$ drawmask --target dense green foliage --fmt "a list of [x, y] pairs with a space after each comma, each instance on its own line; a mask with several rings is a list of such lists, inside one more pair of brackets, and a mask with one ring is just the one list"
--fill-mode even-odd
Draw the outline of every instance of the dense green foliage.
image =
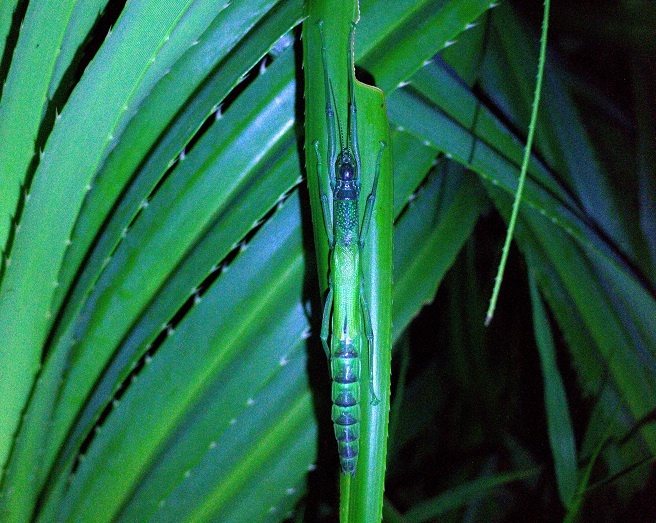
[[[0, 520], [4, 522], [50, 521], [230, 521], [335, 520], [337, 460], [330, 419], [328, 373], [318, 336], [321, 308], [305, 170], [300, 29], [302, 0], [168, 0], [92, 1], [8, 0], [0, 3], [0, 240]], [[625, 38], [635, 9], [655, 10], [646, 2], [617, 2], [617, 16], [591, 9], [599, 33], [576, 33], [580, 52], [570, 48], [573, 15], [554, 12], [554, 42], [547, 68], [533, 155], [497, 317], [487, 331], [482, 324], [519, 171], [537, 65], [537, 39], [507, 2], [497, 6], [476, 0], [362, 0], [356, 39], [356, 67], [385, 92], [391, 126], [394, 187], [393, 383], [384, 518], [390, 521], [527, 521], [546, 513], [546, 520], [641, 521], [649, 516], [656, 437], [656, 237], [654, 71], [648, 65], [655, 55], [654, 42]], [[620, 39], [614, 52], [597, 53], [597, 43]], [[628, 74], [631, 88], [607, 80]]]

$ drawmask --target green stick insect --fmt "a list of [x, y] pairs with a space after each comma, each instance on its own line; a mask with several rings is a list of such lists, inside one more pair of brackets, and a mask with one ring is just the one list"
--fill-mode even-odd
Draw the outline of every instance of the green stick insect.
[[[358, 202], [361, 187], [360, 176], [361, 165], [357, 133], [357, 113], [353, 75], [353, 58], [355, 23], [351, 23], [348, 60], [348, 119], [346, 127], [346, 141], [334, 109], [335, 98], [327, 69], [325, 37], [323, 31], [323, 21], [318, 21], [322, 45], [321, 50], [326, 102], [326, 115], [328, 134], [328, 173], [332, 202], [332, 214], [331, 218], [329, 195], [324, 192], [322, 180], [323, 169], [318, 139], [313, 141], [316, 156], [323, 218], [330, 249], [329, 291], [325, 301], [320, 337], [329, 362], [332, 380], [332, 417], [342, 473], [354, 476], [357, 466], [360, 432], [360, 397], [361, 359], [364, 343], [368, 343], [369, 383], [373, 405], [378, 404], [373, 383], [373, 348], [374, 336], [368, 303], [365, 294], [361, 255], [371, 221], [380, 169], [381, 157], [386, 144], [381, 141], [376, 164], [372, 189], [367, 199], [361, 225]], [[339, 152], [336, 146], [339, 130]]]

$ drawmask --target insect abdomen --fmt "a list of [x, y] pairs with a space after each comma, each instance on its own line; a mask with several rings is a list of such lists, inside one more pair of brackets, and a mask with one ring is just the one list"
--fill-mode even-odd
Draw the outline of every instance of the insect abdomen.
[[361, 364], [359, 352], [353, 344], [343, 340], [339, 340], [331, 358], [331, 367], [333, 379], [332, 388], [332, 416], [342, 472], [354, 475], [356, 469], [359, 446], [360, 414], [360, 384]]

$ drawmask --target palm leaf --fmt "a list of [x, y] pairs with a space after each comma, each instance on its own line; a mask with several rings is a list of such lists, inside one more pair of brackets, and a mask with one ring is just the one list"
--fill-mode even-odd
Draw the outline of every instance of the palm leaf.
[[[305, 185], [297, 82], [300, 77], [292, 30], [303, 17], [301, 0], [256, 0], [231, 3], [137, 0], [97, 18], [104, 2], [71, 3], [50, 17], [50, 2], [30, 0], [25, 8], [12, 1], [0, 4], [3, 91], [0, 100], [0, 205], [4, 259], [0, 276], [0, 459], [2, 466], [0, 512], [2, 521], [139, 520], [282, 521], [307, 490], [306, 476], [322, 439], [322, 396], [327, 390], [327, 371], [314, 372], [316, 334], [318, 293]], [[537, 55], [519, 21], [507, 7], [493, 8], [481, 1], [362, 2], [355, 63], [370, 72], [387, 97], [395, 176], [393, 338], [398, 339], [440, 285], [464, 245], [472, 253], [478, 220], [494, 206], [505, 217], [516, 187], [523, 136]], [[550, 70], [517, 233], [517, 243], [568, 349], [582, 393], [595, 399], [585, 435], [576, 433], [582, 461], [596, 455], [601, 431], [609, 437], [599, 460], [629, 495], [644, 486], [644, 468], [624, 476], [619, 473], [654, 454], [656, 438], [650, 416], [654, 408], [654, 263], [640, 224], [621, 202], [622, 190], [602, 164], [566, 90]], [[390, 454], [388, 492], [402, 500], [393, 480], [415, 465], [402, 454], [421, 439], [442, 401], [431, 375], [419, 380], [410, 373]], [[517, 471], [533, 467], [537, 458], [506, 438]], [[571, 499], [571, 468], [563, 468], [561, 457], [554, 458], [561, 487]], [[480, 467], [463, 469], [446, 489], [475, 480]], [[481, 509], [478, 495], [449, 505]], [[563, 424], [551, 423], [542, 430], [557, 439]], [[493, 465], [481, 478], [506, 478]], [[433, 496], [405, 501], [409, 508]], [[552, 359], [544, 378], [556, 376]], [[327, 469], [320, 455], [318, 477]], [[498, 394], [490, 386], [488, 404]]]

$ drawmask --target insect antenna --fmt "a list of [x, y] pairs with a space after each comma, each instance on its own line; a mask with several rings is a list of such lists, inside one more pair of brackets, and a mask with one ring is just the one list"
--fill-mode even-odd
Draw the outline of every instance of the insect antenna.
[[[345, 151], [344, 142], [343, 129], [340, 121], [339, 114], [335, 108], [334, 112], [337, 122], [337, 126], [339, 130], [340, 148], [340, 154]], [[333, 107], [337, 107], [335, 98], [334, 91], [331, 80], [329, 80], [330, 86], [330, 93], [333, 103]]]

